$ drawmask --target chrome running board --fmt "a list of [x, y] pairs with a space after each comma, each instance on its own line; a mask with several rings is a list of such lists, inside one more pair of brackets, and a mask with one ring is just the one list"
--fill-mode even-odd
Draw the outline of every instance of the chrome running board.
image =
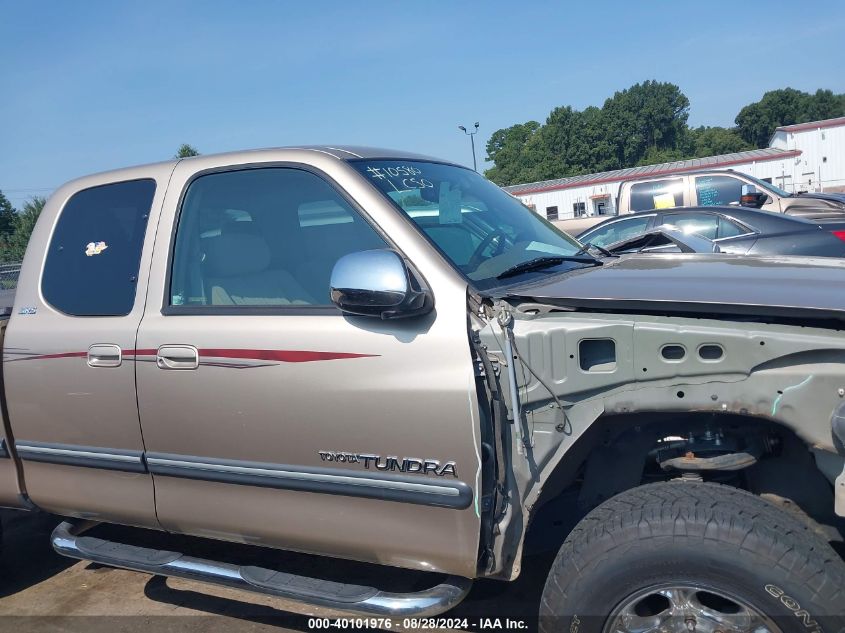
[[393, 617], [437, 615], [450, 609], [462, 601], [469, 591], [472, 581], [462, 577], [450, 576], [434, 587], [413, 593], [390, 593], [371, 587], [323, 580], [252, 566], [241, 566], [188, 556], [177, 552], [140, 547], [83, 535], [84, 531], [95, 526], [95, 522], [75, 522], [67, 521], [58, 525], [52, 533], [51, 542], [56, 552], [67, 557], [158, 575], [196, 580], [283, 598], [295, 603], [323, 607], [344, 614]]

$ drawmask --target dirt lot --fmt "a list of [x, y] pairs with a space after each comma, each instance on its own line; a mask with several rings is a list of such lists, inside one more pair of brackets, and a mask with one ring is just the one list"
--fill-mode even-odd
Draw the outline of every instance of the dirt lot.
[[[279, 599], [178, 579], [169, 579], [67, 559], [54, 553], [49, 544], [49, 534], [60, 519], [49, 515], [0, 511], [5, 530], [4, 547], [0, 579], [0, 630], [27, 633], [39, 631], [120, 632], [181, 631], [188, 632], [245, 631], [309, 631], [308, 616], [291, 614]], [[478, 581], [467, 599], [448, 615], [454, 617], [466, 617], [475, 622], [483, 617], [521, 620], [532, 630], [542, 587], [552, 557], [544, 555], [528, 558], [524, 573], [517, 583]], [[380, 567], [338, 562], [329, 563], [310, 557], [218, 542], [194, 540], [186, 545], [195, 549], [190, 552], [213, 558], [235, 559], [291, 571], [304, 570], [313, 575], [337, 576], [347, 570], [356, 574], [356, 582], [377, 584], [386, 577], [390, 587], [405, 580], [389, 578], [391, 571]], [[102, 533], [150, 544], [161, 538], [157, 533], [107, 526]]]

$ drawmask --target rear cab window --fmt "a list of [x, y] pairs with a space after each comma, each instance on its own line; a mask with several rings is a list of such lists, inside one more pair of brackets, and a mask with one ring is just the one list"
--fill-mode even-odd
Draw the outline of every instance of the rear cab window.
[[630, 191], [630, 210], [637, 211], [678, 207], [684, 206], [684, 182], [682, 178], [636, 183], [632, 185]]
[[67, 202], [61, 212], [51, 237], [41, 281], [42, 294], [47, 303], [63, 313], [74, 316], [124, 316], [130, 313], [134, 304], [142, 249], [156, 184], [153, 179], [139, 179], [94, 187], [77, 192]]

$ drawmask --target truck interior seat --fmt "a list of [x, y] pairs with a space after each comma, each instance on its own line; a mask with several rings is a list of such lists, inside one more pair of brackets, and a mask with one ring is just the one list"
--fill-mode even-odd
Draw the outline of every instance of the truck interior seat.
[[304, 247], [303, 253], [292, 269], [295, 276], [311, 294], [316, 296], [321, 304], [330, 304], [330, 277], [335, 264], [341, 257], [353, 251], [385, 248], [385, 243], [359, 219], [355, 218], [354, 222], [340, 223], [335, 225], [304, 227], [299, 230], [301, 243]]
[[206, 247], [204, 265], [210, 305], [283, 305], [290, 304], [309, 305], [317, 302], [286, 270], [270, 268], [271, 254], [266, 241], [259, 235], [246, 232], [234, 232], [224, 231], [220, 236], [210, 240]]

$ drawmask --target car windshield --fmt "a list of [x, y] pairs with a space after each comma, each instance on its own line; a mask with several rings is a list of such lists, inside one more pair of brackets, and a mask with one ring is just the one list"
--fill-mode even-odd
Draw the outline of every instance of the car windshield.
[[[436, 247], [478, 288], [486, 289], [519, 279], [521, 275], [507, 273], [500, 281], [497, 277], [529, 261], [575, 256], [582, 247], [578, 242], [536, 214], [501, 189], [472, 170], [456, 166], [418, 161], [388, 160], [350, 161], [353, 166], [415, 223]], [[526, 268], [525, 274], [536, 273], [540, 266]], [[557, 263], [549, 259], [549, 271]]]
[[782, 189], [771, 183], [747, 174], [742, 174], [746, 177], [760, 187], [776, 194], [780, 197], [790, 197], [793, 195], [788, 192]]

